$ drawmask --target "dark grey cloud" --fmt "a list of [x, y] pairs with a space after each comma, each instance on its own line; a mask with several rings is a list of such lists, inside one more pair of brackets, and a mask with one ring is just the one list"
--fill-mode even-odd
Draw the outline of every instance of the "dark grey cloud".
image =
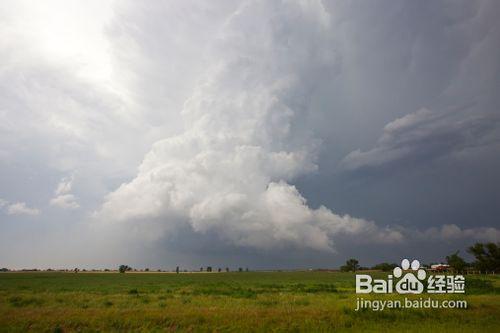
[[356, 150], [344, 157], [340, 163], [340, 168], [349, 171], [392, 167], [396, 165], [400, 167], [413, 167], [420, 163], [428, 163], [434, 159], [446, 157], [451, 154], [466, 154], [471, 150], [494, 146], [500, 144], [500, 114], [480, 114], [469, 112], [473, 106], [460, 109], [437, 113], [427, 109], [421, 109], [391, 122], [384, 127], [383, 134], [378, 140], [375, 147], [367, 151]]

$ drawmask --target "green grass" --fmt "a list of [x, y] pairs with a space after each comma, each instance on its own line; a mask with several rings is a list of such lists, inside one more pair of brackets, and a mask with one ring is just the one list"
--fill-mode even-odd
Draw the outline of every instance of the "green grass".
[[[497, 332], [500, 325], [500, 280], [497, 276], [467, 277], [467, 295], [461, 297], [468, 301], [469, 309], [389, 309], [379, 312], [368, 310], [354, 312], [357, 297], [354, 291], [354, 275], [350, 273], [308, 272], [268, 272], [168, 274], [156, 273], [137, 274], [133, 273], [55, 273], [0, 273], [0, 332], [56, 332], [79, 331], [83, 332], [110, 331], [158, 332], [171, 331], [215, 332], [252, 331], [270, 332], [283, 331], [325, 332], [336, 331], [391, 332], [426, 331], [455, 332]], [[454, 296], [432, 296], [438, 298]]]

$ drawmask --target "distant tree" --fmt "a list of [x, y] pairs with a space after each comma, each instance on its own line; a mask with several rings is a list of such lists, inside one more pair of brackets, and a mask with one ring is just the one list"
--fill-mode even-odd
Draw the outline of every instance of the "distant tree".
[[126, 271], [130, 271], [133, 269], [127, 265], [120, 265], [118, 269], [120, 273], [125, 273]]
[[203, 267], [201, 267], [200, 270], [200, 272], [203, 272]]
[[226, 272], [229, 272], [230, 271], [228, 267], [226, 267]]
[[390, 271], [397, 267], [397, 264], [393, 263], [388, 263], [384, 262], [373, 266], [372, 269], [376, 270], [380, 270], [385, 272], [386, 271]]
[[249, 268], [247, 266], [245, 270], [247, 272], [249, 272]]
[[500, 272], [500, 244], [496, 244], [491, 242], [485, 244], [481, 243], [477, 243], [472, 246], [468, 248], [468, 252], [474, 256], [476, 260], [473, 264], [475, 268], [481, 271], [487, 271]]
[[179, 266], [177, 266], [176, 269], [176, 273], [179, 274]]
[[456, 251], [456, 252], [446, 257], [447, 264], [455, 271], [461, 272], [462, 271], [466, 268], [467, 264], [463, 258], [458, 255], [459, 251]]
[[212, 272], [212, 267], [211, 266], [207, 266], [206, 271], [208, 272]]
[[149, 268], [145, 268], [145, 272], [149, 272], [151, 270]]
[[238, 270], [240, 272], [244, 271], [243, 270], [243, 268], [239, 267]]
[[222, 270], [221, 268], [218, 268], [218, 269], [219, 274]]
[[78, 273], [79, 269], [78, 268], [74, 268], [74, 273]]
[[340, 267], [341, 271], [347, 272], [348, 271], [356, 272], [357, 269], [358, 271], [359, 265], [359, 261], [353, 258], [352, 258], [348, 260], [347, 260], [345, 265]]
[[1, 267], [0, 272], [7, 272], [10, 270], [7, 268], [2, 268]]

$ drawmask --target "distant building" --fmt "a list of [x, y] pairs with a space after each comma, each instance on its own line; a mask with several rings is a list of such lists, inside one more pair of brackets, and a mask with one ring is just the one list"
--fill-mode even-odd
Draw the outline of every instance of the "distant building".
[[450, 269], [450, 265], [446, 264], [441, 264], [435, 264], [431, 265], [430, 270], [430, 271], [434, 271], [439, 272], [446, 271]]

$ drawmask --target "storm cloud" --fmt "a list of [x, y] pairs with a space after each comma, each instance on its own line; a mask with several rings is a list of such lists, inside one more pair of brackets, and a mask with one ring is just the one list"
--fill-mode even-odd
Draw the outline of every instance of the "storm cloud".
[[[224, 1], [213, 3], [186, 1], [140, 3], [129, 1], [88, 2], [54, 1], [44, 6], [21, 1], [0, 7], [1, 22], [0, 129], [1, 258], [5, 265], [108, 265], [122, 259], [133, 264], [164, 266], [180, 262], [196, 267], [207, 259], [220, 263], [244, 261], [254, 266], [276, 267], [337, 264], [352, 254], [368, 262], [382, 261], [372, 251], [377, 248], [389, 260], [406, 247], [419, 252], [414, 255], [430, 260], [476, 241], [498, 241], [499, 190], [491, 185], [500, 180], [496, 166], [500, 166], [500, 98], [497, 93], [500, 84], [499, 5], [495, 1], [370, 3], [319, 1]], [[35, 256], [25, 256], [17, 249], [28, 246], [33, 249], [44, 249]], [[425, 250], [430, 243], [440, 243], [438, 252]], [[33, 242], [28, 233], [40, 234]]]

